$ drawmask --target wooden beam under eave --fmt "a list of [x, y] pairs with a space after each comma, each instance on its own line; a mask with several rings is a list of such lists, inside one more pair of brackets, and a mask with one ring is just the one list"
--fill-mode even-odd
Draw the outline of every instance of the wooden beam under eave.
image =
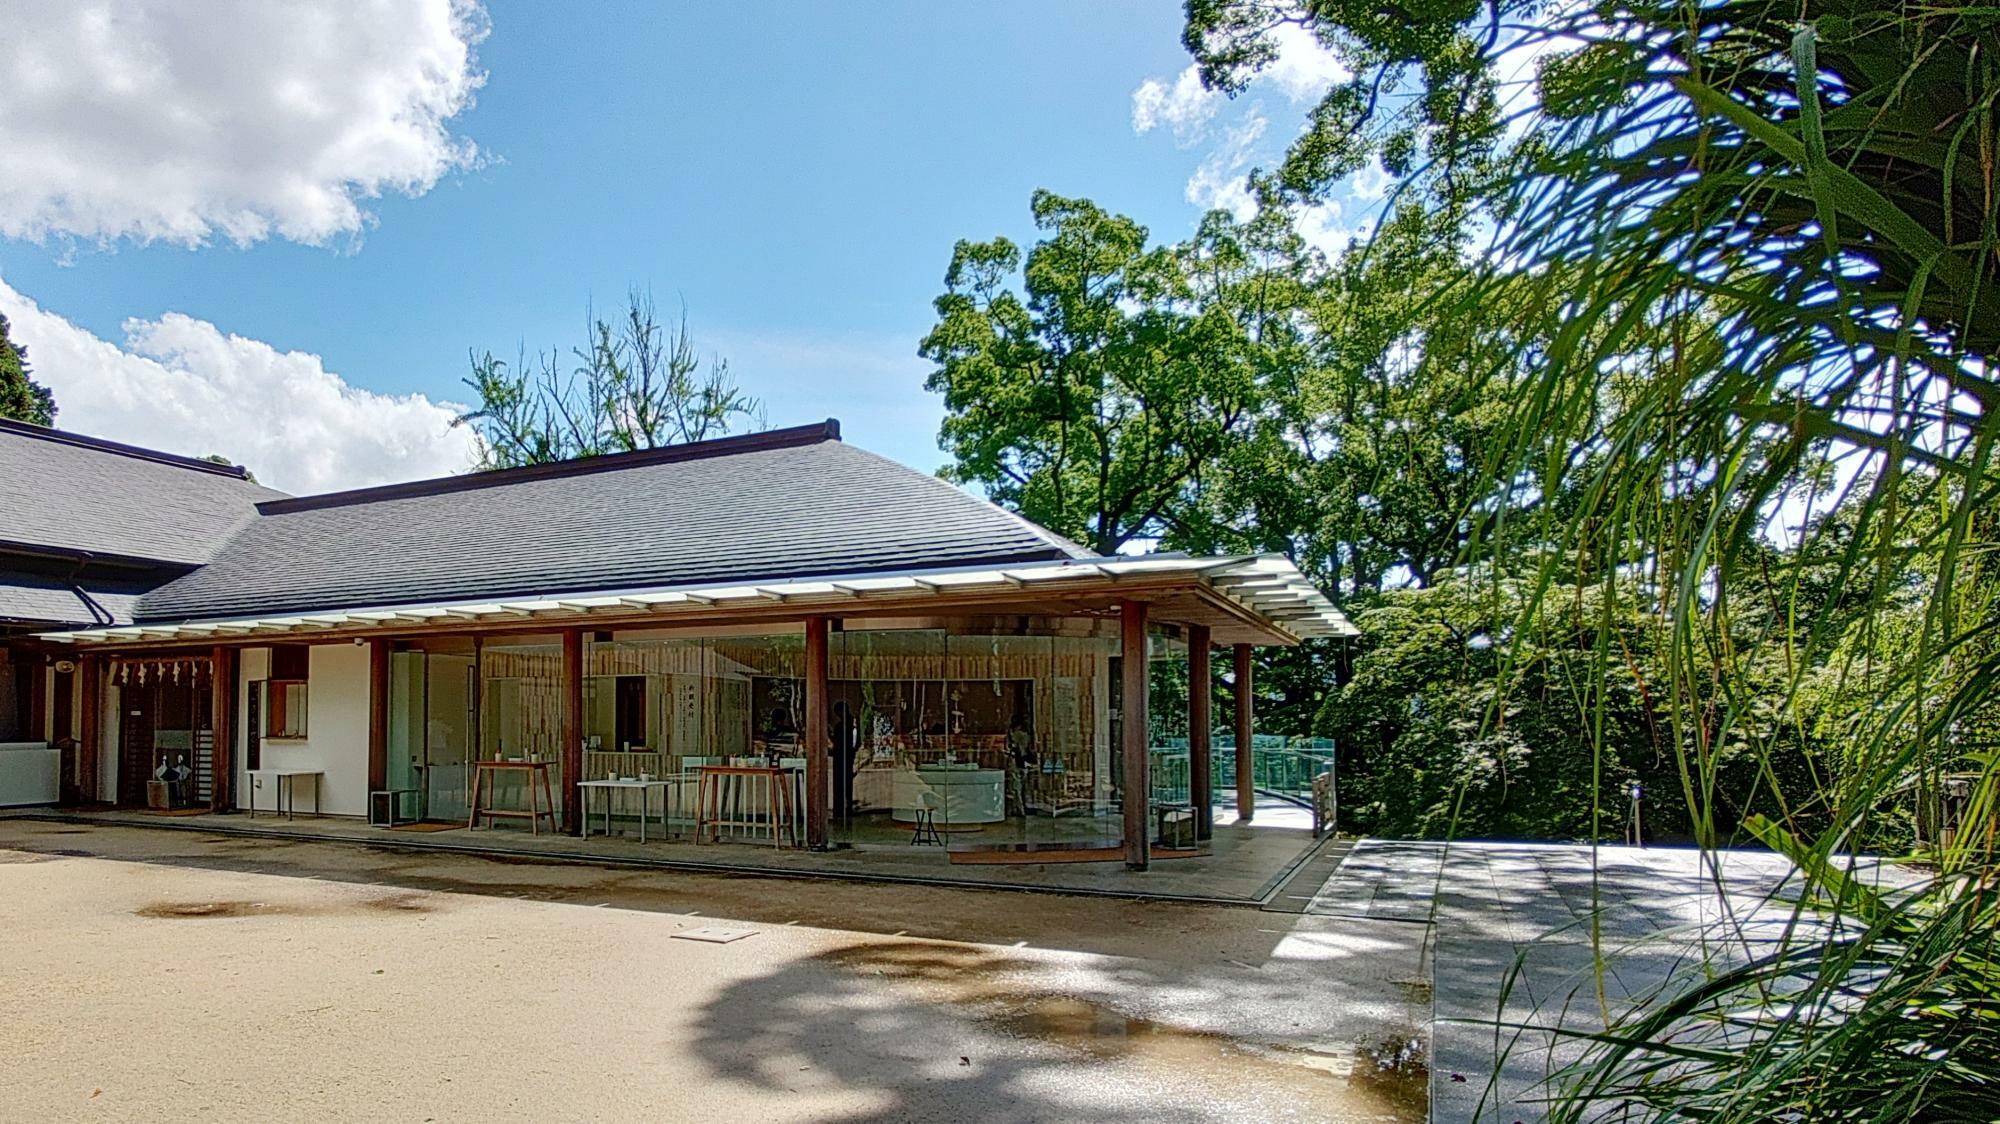
[[373, 816], [373, 793], [387, 790], [390, 693], [390, 645], [386, 640], [374, 639], [369, 642], [369, 713], [367, 782], [370, 798], [369, 816]]
[[1213, 815], [1213, 789], [1212, 638], [1209, 626], [1197, 624], [1189, 626], [1187, 637], [1189, 668], [1188, 726], [1190, 742], [1190, 797], [1194, 810], [1196, 839], [1212, 839]]
[[561, 789], [560, 798], [564, 829], [571, 835], [579, 834], [582, 826], [581, 791], [577, 786], [583, 779], [584, 756], [583, 699], [583, 656], [584, 634], [582, 628], [568, 628], [562, 634], [563, 712], [562, 722]]
[[211, 760], [210, 811], [233, 810], [234, 748], [235, 742], [238, 650], [224, 646], [215, 646], [211, 656], [211, 692], [210, 711], [213, 745]]
[[[698, 594], [682, 594], [686, 601], [663, 607], [608, 609], [530, 619], [527, 614], [466, 617], [449, 610], [426, 623], [361, 621], [294, 634], [275, 629], [228, 632], [226, 642], [238, 646], [261, 646], [291, 638], [318, 644], [334, 640], [518, 633], [527, 629], [543, 632], [566, 616], [592, 629], [687, 627], [718, 625], [798, 623], [813, 615], [844, 619], [967, 614], [1109, 615], [1124, 598], [1144, 598], [1152, 604], [1148, 619], [1178, 623], [1205, 623], [1222, 632], [1224, 644], [1245, 640], [1260, 644], [1292, 646], [1297, 638], [1214, 589], [1183, 574], [1161, 575], [1131, 574], [1112, 582], [1103, 578], [1030, 583], [1026, 588], [998, 585], [956, 589], [933, 584], [925, 591], [870, 591], [864, 596], [791, 597], [790, 601], [761, 600], [715, 604]], [[178, 650], [205, 656], [210, 648], [181, 639], [124, 639], [89, 645], [89, 649], [146, 652]], [[221, 636], [202, 637], [211, 644]]]
[[1237, 643], [1233, 650], [1234, 659], [1235, 747], [1236, 799], [1238, 822], [1248, 822], [1253, 818], [1255, 806], [1253, 732], [1254, 726], [1254, 677], [1251, 645]]
[[1141, 601], [1121, 602], [1121, 655], [1122, 783], [1123, 839], [1126, 868], [1136, 871], [1148, 870], [1150, 861], [1149, 828], [1150, 777], [1149, 762], [1149, 672], [1147, 634], [1147, 604]]
[[829, 830], [829, 800], [828, 767], [830, 752], [829, 719], [829, 618], [815, 615], [805, 621], [805, 761], [804, 791], [807, 846], [818, 851], [827, 847]]

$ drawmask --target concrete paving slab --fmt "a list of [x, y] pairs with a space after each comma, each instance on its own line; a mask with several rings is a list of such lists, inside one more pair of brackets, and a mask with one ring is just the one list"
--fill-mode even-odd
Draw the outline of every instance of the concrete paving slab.
[[1526, 843], [1422, 843], [1363, 840], [1316, 896], [1309, 912], [1333, 916], [1394, 918], [1427, 930], [1432, 991], [1431, 1119], [1442, 1122], [1537, 1120], [1550, 1075], [1580, 1055], [1582, 1043], [1557, 1032], [1599, 1030], [1639, 1001], [1699, 970], [1705, 953], [1727, 957], [1775, 938], [1791, 915], [1783, 894], [1793, 871], [1788, 861], [1766, 852], [1734, 852], [1709, 862], [1692, 850], [1608, 848]]

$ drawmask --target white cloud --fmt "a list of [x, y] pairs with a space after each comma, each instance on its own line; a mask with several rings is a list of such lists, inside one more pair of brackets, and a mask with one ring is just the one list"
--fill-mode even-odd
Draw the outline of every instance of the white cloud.
[[[1169, 84], [1158, 78], [1148, 79], [1132, 92], [1132, 122], [1135, 133], [1144, 134], [1162, 126], [1170, 128], [1177, 144], [1188, 148], [1203, 140], [1215, 140], [1185, 184], [1184, 198], [1205, 210], [1226, 209], [1242, 221], [1254, 215], [1258, 206], [1248, 186], [1248, 171], [1259, 162], [1275, 162], [1282, 154], [1282, 146], [1263, 144], [1270, 123], [1260, 101], [1254, 100], [1216, 136], [1212, 125], [1228, 98], [1202, 86], [1197, 68], [1190, 65]], [[1307, 30], [1284, 24], [1272, 32], [1278, 56], [1255, 77], [1247, 91], [1279, 93], [1294, 107], [1320, 99], [1333, 84], [1350, 79], [1352, 73]], [[1331, 212], [1309, 212], [1301, 217], [1301, 233], [1323, 249], [1347, 244], [1354, 232], [1337, 224], [1338, 209]]]
[[1303, 209], [1296, 220], [1296, 229], [1301, 238], [1330, 258], [1338, 256], [1359, 236], [1364, 236], [1370, 224], [1364, 219], [1357, 228], [1344, 225], [1342, 208], [1335, 202], [1329, 201]]
[[1277, 58], [1260, 74], [1260, 79], [1271, 82], [1294, 103], [1319, 100], [1331, 85], [1351, 79], [1352, 73], [1308, 31], [1287, 23], [1276, 28], [1272, 35], [1278, 46]]
[[1354, 196], [1358, 199], [1368, 201], [1377, 201], [1386, 197], [1388, 187], [1394, 182], [1394, 178], [1384, 169], [1379, 160], [1371, 158], [1368, 164], [1357, 172], [1352, 178], [1351, 189]]
[[173, 312], [154, 320], [127, 319], [121, 348], [44, 309], [0, 280], [0, 309], [11, 321], [13, 339], [27, 347], [34, 378], [53, 390], [64, 429], [189, 455], [219, 454], [249, 466], [267, 486], [300, 494], [444, 475], [468, 469], [474, 460], [471, 433], [448, 424], [461, 408], [418, 395], [390, 396], [355, 387], [327, 369], [316, 354], [280, 351], [263, 342], [225, 333], [211, 323]]
[[1187, 200], [1206, 210], [1227, 209], [1240, 221], [1249, 219], [1257, 212], [1257, 203], [1249, 189], [1247, 171], [1256, 153], [1258, 144], [1268, 127], [1268, 119], [1254, 105], [1242, 122], [1226, 131], [1222, 141], [1200, 164], [1187, 183], [1184, 194]]
[[0, 235], [37, 240], [72, 238], [103, 244], [125, 238], [199, 245], [220, 237], [244, 246], [274, 235], [312, 245], [359, 234], [371, 220], [364, 203], [387, 192], [421, 196], [449, 172], [478, 163], [476, 147], [449, 130], [483, 81], [472, 54], [486, 21], [475, 0], [349, 0], [331, 5], [310, 0], [127, 0], [106, 4], [0, 0]]
[[[1132, 93], [1132, 125], [1135, 133], [1144, 134], [1164, 125], [1171, 129], [1177, 143], [1188, 145], [1201, 139], [1228, 95], [1203, 87], [1198, 68], [1192, 64], [1179, 73], [1170, 85], [1158, 77], [1145, 79]], [[1273, 62], [1257, 74], [1249, 89], [1275, 89], [1295, 104], [1319, 99], [1333, 83], [1351, 78], [1351, 73], [1306, 30], [1286, 24], [1271, 32], [1279, 53]]]
[[1144, 134], [1161, 125], [1169, 126], [1179, 144], [1186, 145], [1198, 140], [1226, 95], [1203, 88], [1197, 67], [1190, 66], [1181, 72], [1170, 87], [1158, 78], [1145, 80], [1132, 94], [1132, 123], [1135, 133]]

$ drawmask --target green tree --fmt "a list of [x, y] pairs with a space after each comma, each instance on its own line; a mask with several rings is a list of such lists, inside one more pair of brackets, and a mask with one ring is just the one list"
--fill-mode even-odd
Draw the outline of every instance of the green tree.
[[[1699, 993], [1673, 993], [1628, 1015], [1569, 1073], [1554, 1118], [1707, 1119], [1984, 1119], [1999, 1081], [1994, 833], [1975, 829], [1924, 841], [1941, 876], [1888, 900], [1849, 882], [1837, 863], [1885, 817], [1951, 784], [1963, 787], [1974, 827], [1994, 813], [2000, 766], [1988, 736], [2000, 706], [2000, 605], [1992, 592], [2000, 477], [1993, 464], [2000, 316], [2000, 203], [1988, 173], [2000, 139], [2000, 10], [1974, 5], [1903, 6], [1860, 0], [1705, 5], [1679, 0], [1556, 8], [1529, 0], [1385, 7], [1346, 0], [1193, 0], [1185, 36], [1212, 84], [1237, 89], [1273, 57], [1275, 27], [1294, 22], [1343, 55], [1355, 73], [1311, 117], [1280, 178], [1307, 197], [1377, 155], [1424, 206], [1478, 205], [1498, 233], [1467, 300], [1529, 286], [1555, 314], [1547, 341], [1492, 356], [1511, 409], [1489, 459], [1500, 505], [1546, 496], [1529, 517], [1494, 523], [1478, 544], [1499, 567], [1532, 565], [1516, 627], [1530, 628], [1554, 593], [1594, 583], [1602, 605], [1643, 608], [1658, 642], [1650, 694], [1690, 834], [1706, 848], [1729, 844], [1735, 828], [1789, 854], [1807, 874], [1807, 906], [1844, 917], [1835, 935], [1810, 915], [1749, 963], [1714, 964]], [[1801, 805], [1736, 816], [1729, 777], [1748, 752], [1770, 793], [1784, 792], [1789, 747], [1816, 723], [1845, 737]], [[1495, 665], [1480, 737], [1498, 732], [1535, 665], [1509, 659]], [[1597, 651], [1615, 651], [1621, 617], [1612, 611], [1591, 629]], [[1588, 683], [1590, 724], [1610, 721], [1610, 692]], [[1744, 1029], [1725, 1052], [1706, 1049], [1723, 1024]], [[1538, 53], [1534, 74], [1509, 86], [1507, 69]], [[1598, 739], [1593, 763], [1608, 767], [1613, 746]], [[1841, 519], [1801, 518], [1830, 503]]]
[[0, 314], [0, 416], [44, 426], [53, 426], [57, 410], [51, 390], [29, 378], [31, 369], [27, 361], [26, 348], [10, 340], [8, 320]]
[[[220, 454], [207, 454], [198, 459], [223, 466], [234, 468], [241, 467], [233, 460]], [[245, 468], [243, 475], [245, 479], [253, 483], [257, 482], [254, 473]]]
[[1179, 246], [1151, 246], [1145, 227], [1090, 203], [1041, 191], [1031, 206], [1043, 238], [1025, 254], [1009, 239], [957, 244], [936, 307], [939, 320], [919, 349], [936, 366], [926, 386], [944, 396], [947, 413], [940, 441], [955, 459], [946, 476], [982, 486], [990, 497], [1105, 554], [1169, 535], [1195, 512], [1194, 498], [1207, 476], [1241, 447], [1277, 437], [1273, 400], [1290, 392], [1305, 360], [1294, 315], [1314, 259], [1287, 226], [1276, 221], [1242, 224], [1212, 213], [1194, 238]]
[[739, 424], [763, 425], [763, 403], [742, 391], [721, 356], [701, 357], [694, 346], [684, 308], [677, 323], [662, 324], [649, 294], [633, 289], [621, 317], [610, 321], [586, 311], [587, 341], [566, 353], [553, 349], [530, 356], [523, 347], [512, 366], [486, 351], [471, 355], [471, 376], [462, 381], [476, 393], [479, 404], [453, 421], [475, 429], [480, 468], [505, 468], [660, 447], [722, 436]]

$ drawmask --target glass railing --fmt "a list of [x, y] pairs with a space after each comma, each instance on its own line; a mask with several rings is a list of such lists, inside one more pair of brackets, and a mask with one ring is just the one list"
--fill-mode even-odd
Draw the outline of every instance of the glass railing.
[[[1254, 735], [1251, 744], [1251, 763], [1254, 788], [1261, 794], [1310, 805], [1312, 778], [1333, 768], [1335, 745], [1333, 739]], [[1189, 775], [1189, 753], [1186, 738], [1161, 738], [1151, 750], [1151, 792], [1154, 805], [1176, 805], [1192, 803]], [[1213, 741], [1213, 784], [1219, 799], [1227, 799], [1236, 786], [1236, 757], [1234, 736], [1216, 735]]]

